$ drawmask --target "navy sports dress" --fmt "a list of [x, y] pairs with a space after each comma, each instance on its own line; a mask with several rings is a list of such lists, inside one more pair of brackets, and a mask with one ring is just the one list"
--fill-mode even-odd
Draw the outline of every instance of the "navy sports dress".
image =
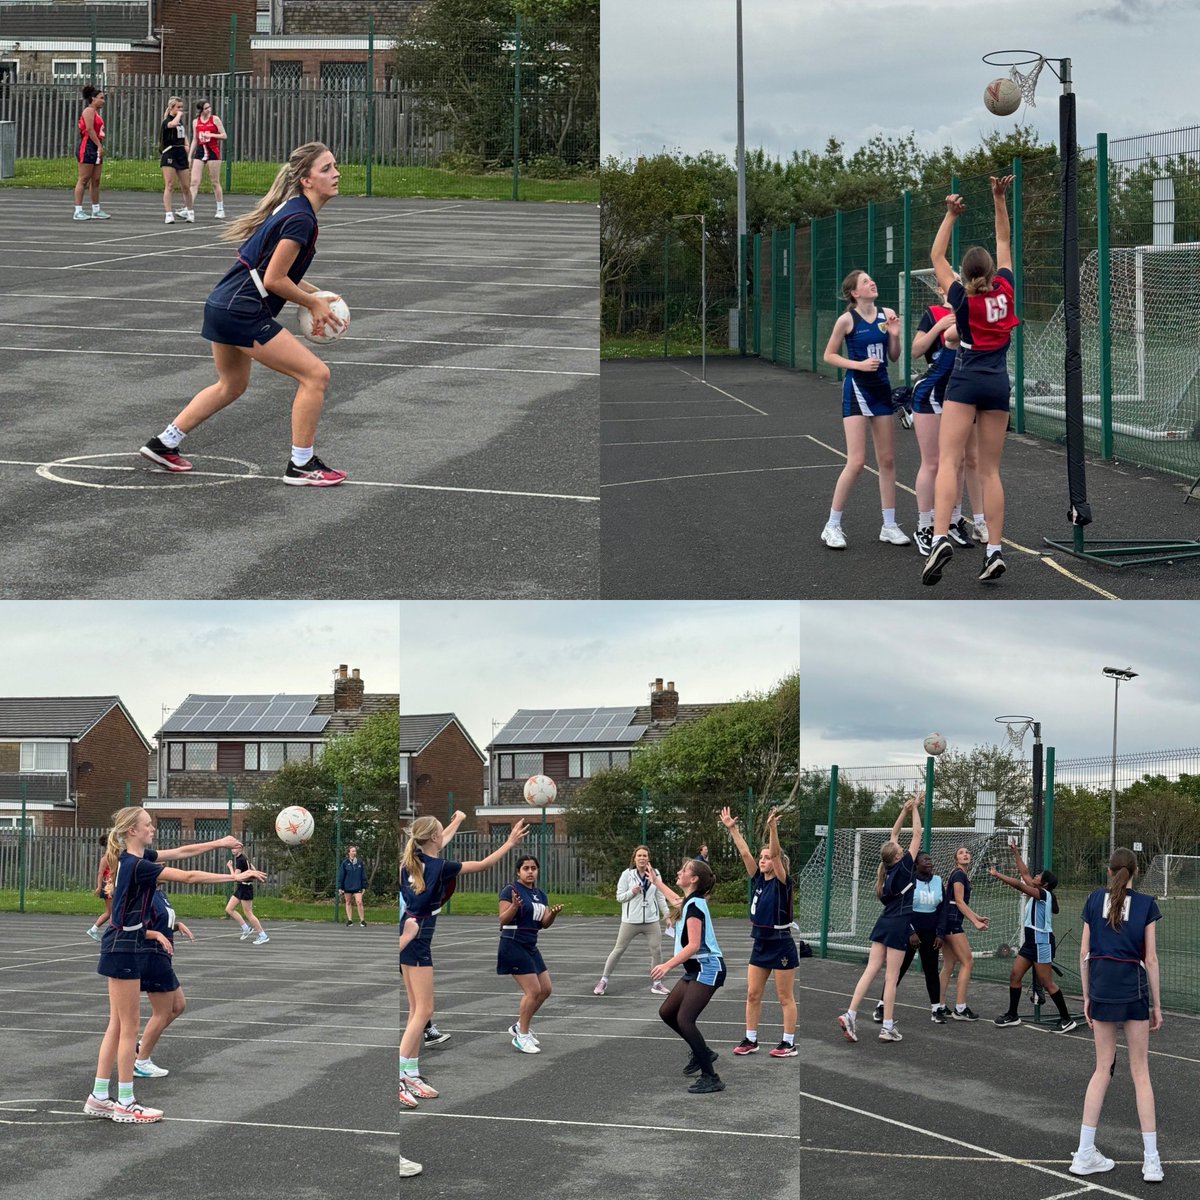
[[870, 941], [881, 943], [890, 949], [906, 950], [911, 929], [912, 894], [914, 883], [914, 861], [910, 852], [906, 850], [901, 857], [886, 873], [881, 900], [884, 907], [870, 935]]
[[776, 878], [767, 878], [759, 869], [752, 878], [753, 894], [750, 907], [750, 916], [754, 941], [749, 964], [766, 969], [792, 970], [798, 966], [799, 954], [791, 932], [793, 916], [793, 881], [789, 878], [781, 882]]
[[431, 944], [441, 907], [452, 895], [457, 885], [457, 877], [462, 867], [462, 863], [428, 856], [418, 851], [423, 870], [424, 888], [419, 894], [413, 890], [411, 877], [406, 867], [401, 868], [400, 913], [401, 926], [409, 915], [418, 921], [419, 933], [399, 954], [400, 965], [432, 967]]
[[[181, 986], [173, 969], [173, 957], [156, 941], [147, 943], [141, 975], [141, 991], [148, 993], [172, 993]], [[173, 946], [175, 931], [175, 914], [165, 893], [160, 888], [153, 893], [148, 927], [166, 936]]]
[[[945, 346], [944, 333], [926, 350], [927, 371], [913, 384], [912, 399], [913, 414], [940, 415], [946, 390], [956, 359], [956, 350]], [[938, 305], [927, 307], [918, 326], [918, 332], [927, 333], [941, 320], [951, 313], [951, 309]]]
[[1145, 933], [1148, 926], [1161, 919], [1162, 914], [1152, 897], [1131, 890], [1126, 893], [1121, 929], [1113, 930], [1108, 921], [1110, 895], [1108, 889], [1098, 889], [1090, 895], [1083, 909], [1083, 918], [1089, 927], [1088, 984], [1091, 1017], [1095, 1021], [1116, 1022], [1149, 1020], [1150, 995], [1147, 975], [1144, 965]]
[[851, 309], [852, 327], [845, 339], [846, 357], [856, 361], [875, 359], [881, 364], [874, 372], [867, 372], [856, 370], [847, 371], [843, 383], [843, 418], [859, 415], [869, 417], [892, 416], [891, 386], [887, 372], [888, 346], [887, 319], [882, 309], [878, 310], [874, 322], [867, 322], [856, 310]]
[[1014, 275], [1008, 268], [1001, 268], [995, 273], [991, 291], [984, 295], [968, 295], [963, 284], [957, 280], [951, 284], [947, 297], [954, 311], [960, 339], [960, 346], [945, 395], [945, 400], [972, 404], [979, 410], [1008, 411], [1011, 391], [1007, 364], [1007, 353], [1013, 329], [1020, 323], [1015, 311]]
[[115, 876], [112, 912], [109, 925], [103, 934], [97, 972], [106, 977], [121, 979], [139, 979], [146, 954], [150, 951], [145, 938], [158, 878], [165, 867], [155, 861], [156, 853], [148, 848], [143, 856], [137, 856], [126, 851], [121, 854]]
[[499, 900], [505, 904], [520, 897], [521, 907], [514, 923], [501, 926], [496, 973], [500, 975], [540, 974], [546, 971], [547, 967], [537, 946], [537, 940], [542, 920], [548, 908], [548, 897], [538, 888], [529, 888], [518, 881], [505, 886], [499, 893]]

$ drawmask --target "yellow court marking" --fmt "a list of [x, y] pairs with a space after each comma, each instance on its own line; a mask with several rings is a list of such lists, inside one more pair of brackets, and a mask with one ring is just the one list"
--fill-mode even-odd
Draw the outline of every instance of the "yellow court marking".
[[[1039, 562], [1057, 571], [1071, 581], [1105, 599], [1112, 600], [1121, 600], [1119, 596], [1109, 592], [1070, 571], [1066, 567], [1039, 551], [1004, 538], [1002, 544], [1018, 551], [1037, 558]], [[806, 435], [811, 441], [843, 459], [848, 458], [845, 453], [811, 435]], [[915, 489], [896, 481], [896, 487], [915, 498]], [[867, 465], [864, 469], [878, 478], [878, 470]]]

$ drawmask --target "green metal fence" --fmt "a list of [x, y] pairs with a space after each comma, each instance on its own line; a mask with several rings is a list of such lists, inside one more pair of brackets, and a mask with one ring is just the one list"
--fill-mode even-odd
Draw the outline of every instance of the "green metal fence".
[[[1110, 142], [1105, 134], [1080, 156], [1079, 207], [1085, 423], [1088, 451], [1190, 478], [1200, 475], [1200, 345], [1192, 317], [1200, 300], [1200, 126]], [[962, 193], [969, 207], [955, 229], [952, 261], [972, 244], [994, 245], [988, 177], [951, 177], [938, 189], [908, 192], [891, 200], [755, 235], [748, 273], [747, 351], [775, 362], [832, 377], [839, 373], [820, 361], [832, 326], [842, 308], [841, 279], [853, 269], [864, 269], [879, 282], [881, 303], [900, 311], [904, 322], [902, 377], [909, 384], [918, 371], [909, 350], [922, 311], [933, 298], [929, 252], [949, 192]], [[1015, 183], [1011, 202], [1018, 309], [1022, 317], [1010, 354], [1016, 429], [1056, 441], [1065, 436], [1060, 198], [1057, 153], [1050, 147], [1045, 153], [1012, 161]]]
[[[798, 916], [803, 934], [832, 957], [862, 959], [878, 907], [873, 890], [879, 848], [891, 828], [879, 810], [922, 788], [933, 819], [924, 839], [939, 872], [947, 875], [959, 844], [972, 849], [972, 909], [992, 919], [986, 934], [968, 930], [975, 956], [975, 977], [1000, 982], [1008, 978], [1013, 948], [1021, 933], [1019, 897], [986, 874], [990, 863], [1011, 874], [1008, 837], [1017, 837], [1028, 863], [1030, 842], [1029, 762], [993, 760], [989, 775], [973, 778], [951, 759], [936, 761], [927, 788], [914, 767], [811, 768], [802, 772], [801, 843], [805, 853], [798, 869]], [[1135, 849], [1141, 873], [1134, 886], [1156, 897], [1164, 916], [1157, 933], [1164, 1007], [1200, 1013], [1200, 770], [1200, 748], [1057, 761], [1048, 749], [1045, 864], [1058, 875], [1060, 913], [1055, 919], [1061, 985], [1077, 994], [1081, 912], [1088, 893], [1105, 884], [1112, 814], [1115, 808], [1115, 844]], [[989, 793], [997, 797], [994, 811], [987, 809]]]
[[[197, 100], [210, 99], [229, 136], [222, 150], [221, 186], [232, 192], [262, 193], [294, 146], [313, 139], [326, 142], [340, 159], [342, 194], [599, 201], [598, 22], [555, 24], [516, 21], [506, 28], [462, 27], [436, 30], [438, 43], [377, 36], [373, 22], [343, 44], [365, 61], [323, 63], [320, 75], [304, 76], [274, 69], [270, 78], [256, 78], [236, 69], [237, 17], [231, 19], [229, 71], [206, 75], [112, 75], [93, 65], [93, 80], [106, 88], [104, 186], [108, 190], [160, 190], [163, 184], [159, 161], [159, 127], [169, 96], [181, 96], [190, 124]], [[67, 188], [75, 185], [81, 86], [89, 77], [49, 80], [28, 75], [0, 81], [0, 120], [15, 123], [17, 174], [0, 185]]]

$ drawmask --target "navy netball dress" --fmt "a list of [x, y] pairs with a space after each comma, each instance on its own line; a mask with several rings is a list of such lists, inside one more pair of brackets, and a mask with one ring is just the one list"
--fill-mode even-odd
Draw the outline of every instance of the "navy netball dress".
[[944, 934], [949, 935], [963, 932], [964, 914], [956, 902], [954, 896], [954, 885], [959, 882], [962, 886], [963, 903], [969, 906], [972, 887], [970, 879], [961, 868], [955, 867], [948, 878], [946, 890]]
[[879, 942], [891, 949], [906, 950], [911, 929], [912, 894], [914, 882], [914, 861], [910, 852], [906, 850], [900, 859], [886, 873], [881, 900], [884, 908], [869, 937], [872, 942]]
[[782, 882], [774, 877], [769, 879], [760, 871], [756, 871], [752, 881], [753, 893], [750, 908], [750, 917], [754, 941], [749, 964], [769, 970], [776, 969], [789, 970], [798, 967], [799, 957], [797, 947], [791, 935], [793, 916], [793, 881], [789, 878]]
[[521, 902], [520, 910], [514, 922], [501, 927], [496, 971], [498, 975], [542, 974], [547, 968], [537, 945], [537, 940], [548, 905], [547, 895], [538, 888], [529, 888], [518, 881], [505, 886], [499, 893], [499, 900], [506, 904], [519, 897]]
[[882, 310], [878, 310], [874, 322], [867, 322], [857, 311], [851, 309], [852, 327], [845, 339], [846, 357], [856, 361], [875, 359], [881, 365], [873, 372], [853, 370], [846, 372], [843, 382], [843, 418], [858, 415], [870, 417], [889, 416], [893, 413], [890, 382], [887, 371], [887, 355], [888, 345], [887, 320]]
[[399, 952], [400, 965], [432, 967], [431, 944], [441, 907], [452, 895], [457, 885], [457, 877], [462, 867], [462, 863], [428, 856], [417, 851], [423, 869], [424, 889], [419, 893], [413, 890], [412, 880], [406, 867], [401, 868], [400, 909], [401, 924], [410, 915], [418, 921], [419, 929], [418, 935]]
[[1091, 894], [1084, 906], [1083, 918], [1089, 927], [1088, 987], [1091, 1019], [1107, 1022], [1141, 1021], [1149, 1019], [1150, 992], [1144, 962], [1146, 928], [1162, 918], [1162, 914], [1153, 898], [1132, 890], [1126, 892], [1121, 928], [1115, 931], [1108, 922], [1110, 895], [1108, 889], [1098, 889]]
[[110, 924], [103, 934], [97, 970], [101, 975], [119, 979], [139, 979], [147, 947], [145, 935], [149, 920], [158, 878], [164, 867], [156, 862], [154, 850], [147, 850], [144, 856], [137, 856], [126, 851], [121, 854], [116, 873]]
[[947, 297], [955, 316], [961, 343], [945, 395], [945, 400], [973, 404], [978, 410], [1009, 410], [1010, 386], [1007, 363], [1007, 353], [1013, 329], [1020, 323], [1015, 310], [1014, 275], [1008, 268], [1001, 268], [995, 273], [991, 290], [983, 295], [968, 295], [963, 284], [957, 280], [951, 284]]
[[[956, 350], [945, 346], [944, 333], [925, 352], [927, 368], [923, 375], [913, 384], [912, 409], [915, 414], [940, 415], [946, 390], [956, 360]], [[927, 307], [918, 326], [918, 333], [929, 333], [940, 320], [952, 313], [950, 308], [938, 305]]]

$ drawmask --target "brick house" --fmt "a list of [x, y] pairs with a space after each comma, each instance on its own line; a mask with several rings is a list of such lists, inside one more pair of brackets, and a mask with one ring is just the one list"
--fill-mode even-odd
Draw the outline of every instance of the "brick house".
[[140, 804], [146, 799], [148, 763], [152, 747], [117, 695], [98, 697], [0, 698], [0, 828], [14, 828], [20, 823], [21, 797], [25, 792], [27, 820], [33, 829], [109, 826], [113, 812], [129, 803]]
[[227, 833], [231, 792], [234, 830], [238, 833], [244, 826], [243, 811], [265, 783], [287, 763], [318, 761], [329, 739], [352, 733], [377, 713], [398, 710], [397, 694], [367, 694], [359, 670], [340, 665], [335, 674], [330, 694], [256, 694], [188, 695], [158, 732], [158, 796], [146, 805], [154, 812], [164, 837], [204, 840]]
[[387, 81], [391, 74], [391, 52], [396, 46], [395, 36], [404, 28], [409, 17], [425, 0], [345, 0], [333, 6], [323, 0], [259, 0], [258, 29], [252, 41], [253, 75], [279, 83], [318, 80], [325, 86], [352, 85], [365, 88], [368, 65], [368, 21], [373, 15], [375, 28], [375, 80]]
[[565, 805], [574, 793], [593, 776], [609, 768], [627, 766], [638, 749], [660, 741], [681, 724], [689, 723], [724, 705], [711, 703], [681, 705], [674, 682], [653, 681], [648, 704], [623, 708], [600, 708], [517, 710], [488, 747], [490, 758], [488, 803], [475, 811], [480, 833], [506, 833], [518, 817], [540, 819], [540, 809], [531, 810], [523, 798], [524, 781], [534, 774], [548, 775], [557, 784], [557, 802], [545, 810], [554, 837], [566, 836]]
[[414, 817], [429, 813], [445, 823], [453, 809], [461, 809], [469, 815], [465, 828], [472, 828], [471, 813], [477, 812], [484, 799], [486, 757], [453, 713], [402, 715], [400, 719], [400, 774], [403, 812], [406, 798], [408, 812]]
[[237, 14], [236, 69], [242, 73], [251, 70], [250, 44], [256, 21], [256, 0], [208, 0], [200, 10], [188, 0], [56, 0], [51, 4], [0, 0], [0, 85], [5, 79], [33, 75], [49, 79], [86, 81], [90, 73], [92, 24], [95, 19], [98, 83], [118, 75], [199, 74], [226, 73], [229, 68], [230, 16]]

